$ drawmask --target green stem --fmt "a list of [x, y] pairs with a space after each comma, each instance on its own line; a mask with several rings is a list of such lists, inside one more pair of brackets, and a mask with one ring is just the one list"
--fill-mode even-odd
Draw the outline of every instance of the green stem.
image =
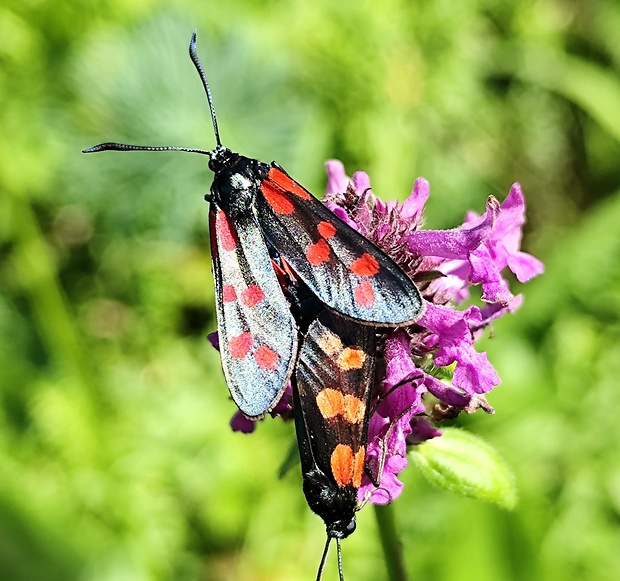
[[407, 576], [405, 568], [401, 541], [396, 530], [396, 527], [393, 508], [391, 504], [382, 506], [374, 505], [376, 519], [378, 524], [381, 543], [383, 549], [389, 581], [407, 581]]

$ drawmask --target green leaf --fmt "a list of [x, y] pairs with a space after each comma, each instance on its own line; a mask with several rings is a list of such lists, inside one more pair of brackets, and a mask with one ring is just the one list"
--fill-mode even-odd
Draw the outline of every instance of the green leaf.
[[517, 495], [513, 474], [496, 450], [483, 440], [465, 431], [453, 428], [442, 429], [442, 436], [428, 441], [413, 448], [410, 453], [412, 461], [432, 484], [459, 495], [495, 503], [506, 509], [512, 509], [516, 503]]
[[278, 471], [278, 478], [280, 479], [284, 478], [289, 471], [300, 463], [297, 441], [293, 440], [281, 465]]
[[513, 46], [507, 45], [501, 57], [497, 59], [497, 63], [504, 62], [503, 71], [513, 73], [522, 80], [555, 92], [579, 106], [615, 138], [620, 141], [620, 82], [612, 67], [598, 65], [592, 58], [575, 56], [546, 47], [531, 45], [523, 45]]

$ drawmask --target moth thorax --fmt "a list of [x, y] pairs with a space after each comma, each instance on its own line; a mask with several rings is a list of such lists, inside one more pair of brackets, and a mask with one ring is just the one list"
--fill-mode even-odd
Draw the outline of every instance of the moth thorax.
[[255, 178], [242, 171], [235, 171], [240, 164], [236, 164], [235, 168], [227, 168], [215, 176], [212, 188], [212, 193], [219, 206], [227, 213], [230, 219], [234, 220], [239, 217], [246, 216], [252, 211], [258, 186]]

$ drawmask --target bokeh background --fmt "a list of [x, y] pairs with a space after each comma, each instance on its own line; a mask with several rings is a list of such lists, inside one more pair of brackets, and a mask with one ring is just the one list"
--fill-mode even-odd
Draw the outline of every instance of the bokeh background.
[[[404, 472], [405, 490], [395, 507], [411, 580], [616, 580], [620, 578], [620, 385], [620, 162], [620, 4], [615, 0], [424, 1], [364, 0], [166, 2], [162, 0], [31, 1], [3, 0], [0, 10], [0, 579], [9, 581], [302, 580], [314, 578], [324, 539], [323, 523], [305, 506], [297, 469], [278, 480], [278, 470], [294, 440], [292, 425], [268, 420], [251, 437], [231, 433], [227, 425], [234, 408], [227, 395], [217, 357], [204, 337], [215, 328], [205, 195], [212, 178], [203, 157], [179, 154], [80, 154], [81, 148], [106, 140], [212, 148], [213, 137], [204, 94], [186, 51], [192, 29], [198, 29], [198, 46], [213, 89], [223, 139], [229, 147], [266, 161], [275, 159], [315, 193], [325, 188], [324, 160], [342, 158], [349, 172], [367, 170], [380, 197], [404, 199], [419, 174], [431, 182], [427, 227], [458, 226], [467, 210], [482, 211], [489, 193], [503, 199], [514, 181], [521, 181], [529, 208], [524, 248], [545, 261], [546, 274], [524, 286], [525, 304], [517, 314], [501, 321], [483, 345], [504, 381], [489, 398], [498, 412], [492, 418], [480, 413], [457, 422], [495, 446], [515, 472], [521, 503], [511, 512], [431, 488], [412, 468]], [[386, 578], [372, 509], [360, 512], [358, 531], [343, 543], [345, 572], [351, 581]], [[333, 555], [324, 579], [337, 578]]]

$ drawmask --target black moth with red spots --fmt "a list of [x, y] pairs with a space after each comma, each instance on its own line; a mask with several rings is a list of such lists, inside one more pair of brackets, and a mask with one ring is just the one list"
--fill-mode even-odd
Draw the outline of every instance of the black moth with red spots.
[[356, 527], [355, 516], [359, 507], [358, 493], [366, 467], [366, 451], [372, 389], [375, 380], [376, 328], [343, 317], [327, 309], [301, 280], [296, 279], [285, 259], [275, 257], [274, 267], [291, 304], [291, 309], [298, 324], [300, 339], [299, 353], [294, 373], [291, 379], [293, 390], [293, 408], [303, 482], [303, 491], [309, 506], [325, 522], [327, 537], [317, 578], [321, 578], [331, 540], [336, 539], [338, 554], [338, 568], [341, 581], [343, 577], [340, 541], [353, 533]]
[[243, 413], [250, 418], [260, 418], [277, 404], [290, 378], [297, 358], [297, 325], [272, 267], [267, 245], [271, 244], [291, 266], [295, 273], [329, 309], [365, 325], [391, 327], [412, 323], [422, 315], [423, 305], [419, 291], [412, 282], [388, 256], [337, 217], [274, 162], [270, 165], [235, 153], [221, 145], [209, 84], [196, 52], [196, 32], [190, 40], [190, 56], [200, 75], [208, 99], [217, 145], [212, 151], [189, 148], [140, 146], [107, 142], [85, 149], [85, 153], [105, 151], [186, 151], [210, 156], [209, 167], [215, 173], [210, 196], [210, 233], [222, 367], [232, 398]]
[[[258, 419], [274, 407], [292, 378], [296, 429], [301, 460], [304, 492], [310, 507], [324, 520], [328, 534], [319, 572], [320, 578], [331, 538], [337, 538], [340, 576], [342, 580], [340, 541], [354, 531], [358, 492], [365, 466], [371, 388], [374, 381], [376, 327], [394, 327], [412, 323], [422, 315], [423, 305], [419, 290], [400, 268], [384, 253], [332, 213], [274, 162], [269, 165], [233, 152], [221, 145], [209, 84], [196, 52], [196, 32], [190, 40], [190, 56], [200, 75], [207, 96], [216, 139], [216, 148], [211, 151], [190, 148], [141, 146], [107, 142], [84, 150], [84, 154], [105, 151], [184, 151], [208, 155], [214, 178], [211, 188], [209, 218], [220, 349], [223, 371], [233, 400], [246, 416]], [[270, 251], [275, 250], [290, 273], [273, 267]], [[299, 292], [307, 296], [300, 302]]]
[[353, 533], [356, 527], [355, 515], [358, 508], [358, 493], [364, 472], [372, 385], [375, 375], [376, 334], [373, 328], [342, 317], [325, 309], [310, 324], [304, 336], [294, 377], [293, 386], [295, 422], [301, 463], [304, 495], [311, 509], [325, 521], [327, 537], [317, 578], [321, 578], [331, 539], [336, 538], [339, 575], [343, 578], [340, 540]]

